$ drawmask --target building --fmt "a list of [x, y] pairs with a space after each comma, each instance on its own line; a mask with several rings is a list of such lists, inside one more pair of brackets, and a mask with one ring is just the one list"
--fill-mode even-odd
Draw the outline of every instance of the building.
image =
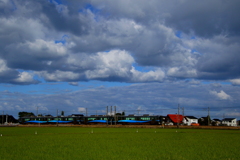
[[213, 119], [212, 122], [213, 127], [214, 126], [218, 126], [221, 125], [221, 120], [219, 119]]
[[179, 125], [183, 123], [183, 120], [184, 116], [179, 114], [168, 114], [165, 120], [165, 125]]
[[198, 124], [198, 118], [197, 118], [193, 116], [185, 116], [183, 119], [183, 124], [186, 125], [190, 126], [190, 125], [194, 124]]
[[231, 126], [237, 126], [237, 119], [235, 118], [224, 118], [222, 121], [222, 125]]

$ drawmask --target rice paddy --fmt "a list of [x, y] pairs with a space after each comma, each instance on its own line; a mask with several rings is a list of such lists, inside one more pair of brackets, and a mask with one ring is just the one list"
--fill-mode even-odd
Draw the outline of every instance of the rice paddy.
[[71, 127], [0, 127], [0, 160], [21, 160], [32, 159], [37, 160], [56, 159], [60, 160], [62, 159], [66, 160], [81, 159], [87, 160], [102, 159], [140, 159], [138, 160], [147, 159], [153, 160], [162, 159], [176, 159], [180, 160], [203, 159], [218, 159], [235, 160], [239, 159], [240, 137], [240, 130], [219, 130], [197, 129], [182, 129], [144, 128], [93, 128]]

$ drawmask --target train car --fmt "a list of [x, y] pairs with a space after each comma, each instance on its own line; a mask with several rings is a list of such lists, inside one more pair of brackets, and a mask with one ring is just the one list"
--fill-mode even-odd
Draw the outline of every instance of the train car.
[[50, 116], [43, 116], [39, 117], [35, 116], [27, 117], [21, 117], [20, 119], [20, 123], [23, 124], [74, 124], [78, 125], [87, 124], [103, 124], [114, 125], [118, 124], [125, 125], [132, 125], [130, 124], [139, 125], [155, 125], [160, 124], [161, 120], [160, 121], [160, 116], [156, 115], [157, 116], [151, 116], [147, 114], [141, 116], [131, 115], [126, 116], [124, 115], [97, 115], [85, 116], [77, 114], [73, 114], [69, 116], [60, 116], [56, 117]]
[[19, 122], [21, 123], [19, 124], [82, 124], [83, 122], [83, 115], [79, 115], [73, 114], [74, 115], [66, 116], [60, 116], [56, 117], [50, 116], [33, 116], [25, 117], [21, 117]]

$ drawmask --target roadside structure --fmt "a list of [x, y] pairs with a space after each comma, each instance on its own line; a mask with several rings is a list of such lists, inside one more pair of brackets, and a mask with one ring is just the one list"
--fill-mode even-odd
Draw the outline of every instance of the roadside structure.
[[193, 116], [185, 116], [183, 119], [183, 124], [186, 125], [190, 126], [190, 125], [194, 124], [198, 124], [198, 118], [197, 118]]
[[168, 114], [165, 120], [165, 124], [168, 125], [179, 125], [183, 123], [183, 120], [184, 116], [179, 114]]
[[235, 118], [224, 118], [222, 121], [222, 125], [231, 126], [237, 126], [237, 119]]
[[213, 127], [214, 126], [218, 126], [221, 125], [221, 120], [219, 119], [213, 119], [212, 122]]

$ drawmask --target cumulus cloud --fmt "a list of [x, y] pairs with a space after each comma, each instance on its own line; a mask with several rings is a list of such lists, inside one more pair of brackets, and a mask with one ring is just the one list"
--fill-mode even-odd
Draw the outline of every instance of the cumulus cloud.
[[31, 73], [25, 72], [21, 72], [15, 80], [17, 83], [29, 84], [33, 83], [37, 83], [37, 81], [33, 79], [33, 74]]
[[131, 70], [132, 74], [131, 82], [162, 82], [164, 80], [165, 76], [164, 70], [163, 72], [161, 69], [158, 69], [154, 71], [144, 72], [140, 72], [136, 70], [135, 70], [134, 66]]
[[[123, 1], [115, 2], [107, 0], [75, 2], [70, 0], [59, 3], [55, 1], [46, 1], [14, 0], [1, 2], [0, 21], [1, 28], [0, 33], [0, 57], [4, 62], [9, 71], [15, 72], [15, 76], [21, 76], [18, 70], [30, 71], [48, 81], [64, 81], [71, 82], [95, 80], [122, 82], [162, 82], [167, 80], [192, 78], [202, 80], [219, 80], [238, 79], [240, 71], [239, 56], [240, 46], [239, 29], [240, 19], [235, 15], [239, 15], [238, 1], [222, 1], [214, 0], [210, 2], [206, 0], [199, 2], [193, 2], [189, 0], [180, 1], [176, 0], [170, 2], [153, 0], [149, 3], [143, 0], [137, 2], [131, 1]], [[133, 62], [142, 67], [150, 67], [155, 68], [147, 72], [133, 68]], [[26, 78], [18, 79], [14, 81], [28, 84], [36, 82]]]
[[232, 84], [233, 85], [240, 85], [240, 79], [233, 79], [229, 80]]
[[214, 95], [218, 98], [222, 100], [230, 100], [231, 98], [231, 96], [227, 94], [222, 90], [220, 92], [214, 91], [210, 91], [210, 94]]

